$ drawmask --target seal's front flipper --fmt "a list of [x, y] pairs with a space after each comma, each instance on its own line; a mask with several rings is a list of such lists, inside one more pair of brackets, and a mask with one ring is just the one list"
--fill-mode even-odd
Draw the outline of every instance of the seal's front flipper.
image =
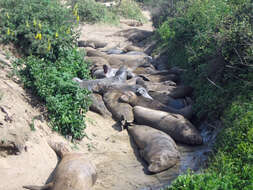
[[33, 190], [50, 190], [52, 188], [53, 184], [54, 183], [49, 183], [43, 186], [31, 186], [33, 185], [29, 186], [23, 186], [23, 188]]

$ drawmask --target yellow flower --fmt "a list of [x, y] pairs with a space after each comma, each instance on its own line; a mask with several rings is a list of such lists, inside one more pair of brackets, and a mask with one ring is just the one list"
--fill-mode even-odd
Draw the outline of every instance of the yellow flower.
[[26, 27], [29, 28], [29, 24], [27, 20], [26, 23]]
[[12, 36], [16, 35], [14, 34], [16, 33], [12, 32]]
[[9, 19], [10, 18], [8, 13], [6, 13], [7, 18]]
[[33, 19], [33, 24], [36, 28], [37, 23], [35, 19]]
[[78, 14], [78, 10], [74, 10], [74, 16], [77, 16]]
[[55, 34], [56, 39], [57, 38], [58, 38], [59, 35], [57, 31]]
[[80, 18], [78, 14], [76, 18], [77, 22], [79, 22]]
[[70, 28], [68, 28], [66, 33], [69, 34], [70, 34]]
[[35, 37], [35, 39], [37, 39], [41, 40], [42, 38], [42, 37], [41, 33], [37, 33]]
[[42, 34], [40, 32], [38, 35], [39, 40], [43, 39], [42, 38]]
[[38, 25], [39, 29], [41, 29], [42, 25], [41, 26], [40, 20]]
[[48, 40], [48, 45], [47, 50], [50, 51], [51, 49], [51, 43], [49, 39]]
[[7, 34], [8, 35], [10, 35], [10, 29], [8, 27]]

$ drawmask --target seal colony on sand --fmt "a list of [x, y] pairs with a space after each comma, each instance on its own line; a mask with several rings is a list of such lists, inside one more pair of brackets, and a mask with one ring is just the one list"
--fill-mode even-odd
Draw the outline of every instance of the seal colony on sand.
[[[148, 169], [150, 172], [157, 173], [169, 168], [176, 164], [180, 156], [174, 141], [187, 144], [194, 145], [202, 144], [203, 140], [197, 129], [193, 126], [189, 120], [193, 115], [192, 102], [189, 97], [193, 91], [192, 87], [180, 84], [180, 74], [185, 71], [176, 67], [169, 69], [157, 70], [154, 65], [156, 65], [152, 57], [144, 53], [142, 49], [134, 46], [127, 46], [124, 48], [102, 50], [94, 49], [90, 47], [86, 48], [88, 58], [91, 57], [92, 67], [92, 75], [100, 79], [88, 80], [82, 80], [75, 78], [74, 81], [78, 82], [81, 88], [87, 88], [92, 92], [94, 101], [91, 109], [104, 116], [109, 116], [108, 109], [114, 119], [120, 123], [122, 128], [128, 128], [128, 132], [133, 138], [140, 150], [140, 154], [149, 165]], [[138, 35], [130, 35], [131, 37], [136, 36], [141, 39], [144, 36]], [[141, 124], [136, 126], [134, 123]], [[149, 33], [144, 34], [149, 35]]]
[[69, 151], [63, 143], [55, 143], [49, 142], [50, 147], [54, 150], [61, 159], [60, 163], [59, 164], [56, 169], [53, 179], [53, 181], [43, 186], [24, 186], [22, 187], [27, 189], [34, 190], [43, 190], [47, 189], [52, 190], [91, 190], [92, 187], [96, 181], [97, 177], [96, 170], [95, 166], [88, 160], [87, 159], [85, 154], [79, 153], [70, 153]]

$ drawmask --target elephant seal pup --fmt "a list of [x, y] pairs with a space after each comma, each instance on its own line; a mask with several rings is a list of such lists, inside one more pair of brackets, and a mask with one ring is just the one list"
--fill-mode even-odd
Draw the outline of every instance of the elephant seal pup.
[[61, 160], [56, 169], [52, 182], [40, 187], [41, 186], [24, 186], [22, 187], [27, 189], [34, 190], [42, 190], [46, 189], [55, 190], [91, 190], [91, 189], [95, 182], [97, 178], [96, 169], [94, 165], [88, 160], [87, 159], [85, 154], [79, 153], [70, 153], [63, 143], [50, 143], [51, 148], [56, 152], [61, 159]]
[[101, 115], [106, 118], [107, 117], [112, 117], [112, 116], [111, 112], [109, 112], [104, 103], [103, 99], [101, 95], [96, 93], [92, 93], [90, 96], [92, 101], [92, 103], [90, 107], [90, 110], [95, 112]]
[[119, 98], [124, 94], [119, 90], [111, 90], [109, 91], [108, 91], [104, 94], [103, 99], [108, 110], [112, 113], [113, 117], [115, 120], [121, 122], [123, 125], [123, 122], [131, 123], [134, 119], [132, 106], [129, 105], [129, 104], [121, 102], [119, 102]]
[[139, 124], [143, 125], [147, 125], [160, 130], [166, 133], [172, 137], [175, 141], [187, 144], [194, 145], [202, 144], [203, 142], [202, 138], [200, 134], [194, 126], [187, 120], [182, 116], [178, 114], [173, 114], [161, 111], [151, 109], [142, 107], [140, 106], [135, 106], [133, 110], [134, 112], [135, 121]]
[[134, 107], [135, 106], [140, 106], [152, 109], [168, 112], [182, 115], [183, 116], [188, 119], [190, 119], [191, 118], [193, 114], [193, 110], [191, 105], [181, 109], [176, 109], [172, 107], [164, 105], [157, 100], [146, 98], [142, 96], [138, 96], [134, 93], [131, 91], [127, 91], [129, 92], [125, 92], [120, 98], [120, 101], [127, 103]]
[[148, 169], [150, 172], [157, 173], [172, 167], [173, 166], [179, 161], [180, 155], [177, 149], [177, 147], [174, 141], [170, 136], [163, 132], [148, 126], [142, 125], [131, 125], [133, 126], [128, 126], [128, 131], [129, 133], [133, 138], [135, 142], [140, 150], [140, 154], [148, 163], [149, 164]]

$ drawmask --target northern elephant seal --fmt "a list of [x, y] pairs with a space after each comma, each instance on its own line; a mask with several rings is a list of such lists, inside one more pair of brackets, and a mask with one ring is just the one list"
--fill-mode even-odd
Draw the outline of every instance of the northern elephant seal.
[[116, 121], [129, 123], [133, 122], [134, 118], [133, 113], [132, 106], [126, 103], [120, 102], [119, 99], [123, 94], [120, 90], [109, 90], [104, 94], [103, 99], [108, 110], [112, 113], [113, 117]]
[[131, 125], [133, 126], [128, 126], [128, 131], [129, 133], [133, 138], [135, 142], [140, 150], [140, 155], [149, 163], [148, 170], [151, 172], [157, 173], [172, 167], [173, 166], [179, 161], [180, 155], [177, 149], [177, 147], [174, 141], [170, 136], [163, 132], [153, 128], [143, 125]]
[[160, 95], [163, 94], [165, 96], [170, 96], [170, 97], [178, 99], [179, 98], [185, 98], [187, 96], [191, 96], [193, 91], [193, 88], [189, 86], [170, 86], [162, 85], [162, 83], [159, 87], [159, 83], [157, 87], [156, 86], [151, 84], [145, 83], [144, 87], [148, 89], [148, 91], [152, 91], [155, 96], [156, 94], [156, 96], [160, 94]]
[[53, 181], [43, 186], [23, 186], [23, 189], [24, 188], [32, 190], [42, 190], [46, 189], [55, 190], [91, 190], [91, 189], [95, 182], [97, 177], [96, 170], [95, 166], [88, 160], [86, 155], [81, 153], [70, 153], [63, 143], [50, 143], [49, 145], [54, 149], [61, 159], [61, 160], [59, 164], [56, 169], [53, 179]]
[[90, 47], [95, 49], [98, 48], [104, 48], [107, 44], [108, 43], [98, 41], [96, 40], [89, 40], [83, 41], [85, 40], [82, 40], [78, 41], [78, 47]]
[[191, 105], [181, 109], [176, 109], [172, 107], [165, 105], [161, 103], [157, 100], [146, 98], [142, 96], [138, 96], [134, 93], [131, 91], [127, 91], [129, 92], [125, 92], [120, 98], [120, 101], [127, 103], [134, 107], [135, 106], [140, 106], [152, 109], [159, 110], [172, 113], [179, 114], [183, 116], [188, 119], [190, 119], [191, 118], [193, 114], [193, 110]]
[[[186, 105], [187, 107], [187, 101], [183, 99], [175, 99], [169, 96], [167, 92], [161, 92], [153, 91], [149, 91], [149, 93], [153, 99], [157, 100], [162, 103], [166, 105], [170, 106], [176, 109], [180, 109], [185, 107]], [[186, 98], [187, 100], [187, 97]]]
[[179, 75], [171, 74], [140, 74], [139, 76], [143, 78], [144, 80], [154, 82], [161, 82], [168, 81], [179, 82], [180, 80], [180, 79]]
[[132, 51], [136, 51], [143, 52], [143, 49], [136, 46], [130, 45], [127, 46], [122, 49], [126, 52]]
[[127, 71], [125, 67], [123, 66], [119, 68], [119, 69], [116, 73], [114, 77], [100, 79], [90, 80], [81, 80], [80, 78], [76, 77], [72, 79], [75, 82], [79, 83], [80, 88], [86, 88], [91, 91], [94, 92], [98, 92], [98, 93], [104, 88], [107, 86], [110, 86], [114, 84], [116, 85], [118, 84], [122, 84], [126, 81], [127, 77]]
[[90, 107], [90, 110], [95, 112], [103, 116], [104, 117], [112, 117], [112, 115], [108, 110], [105, 105], [103, 99], [101, 95], [96, 93], [92, 93], [90, 96], [92, 101], [92, 103]]
[[182, 116], [178, 114], [173, 114], [161, 111], [151, 109], [139, 106], [135, 106], [133, 110], [134, 111], [134, 115], [135, 121], [139, 124], [143, 125], [147, 125], [160, 130], [166, 133], [172, 137], [175, 141], [193, 145], [196, 144], [202, 144], [203, 141], [201, 136], [197, 129], [186, 119]]

